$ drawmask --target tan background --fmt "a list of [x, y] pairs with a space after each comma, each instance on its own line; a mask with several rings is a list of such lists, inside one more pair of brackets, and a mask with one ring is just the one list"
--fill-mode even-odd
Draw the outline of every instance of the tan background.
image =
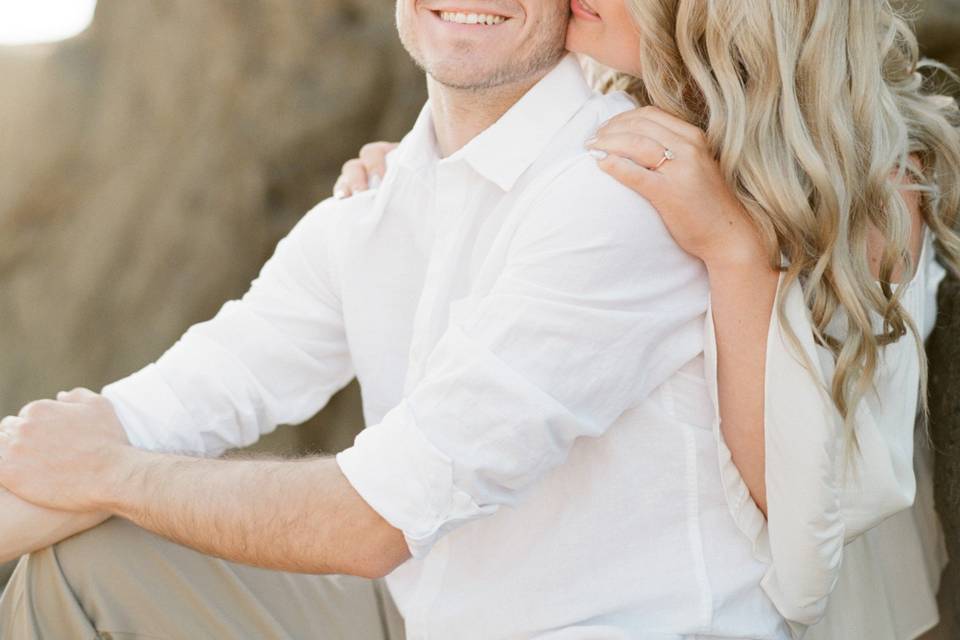
[[[369, 140], [398, 138], [410, 127], [424, 99], [423, 79], [397, 42], [390, 0], [100, 0], [93, 28], [77, 39], [53, 46], [0, 48], [0, 133], [0, 400], [0, 412], [15, 412], [27, 401], [78, 385], [97, 388], [154, 360], [191, 324], [209, 318], [223, 301], [241, 295], [280, 237], [314, 204], [328, 195], [341, 164]], [[294, 435], [280, 432], [273, 444], [293, 448]]]
[[[191, 324], [209, 318], [225, 300], [241, 295], [275, 244], [308, 208], [327, 195], [341, 164], [369, 139], [398, 139], [411, 124], [424, 98], [423, 80], [395, 39], [391, 0], [100, 0], [94, 26], [80, 37], [60, 44], [0, 49], [0, 233], [0, 414], [16, 413], [24, 402], [75, 386], [99, 387], [152, 361]], [[941, 454], [938, 460], [938, 498], [954, 558], [960, 555], [960, 289], [955, 282], [940, 291], [944, 313], [933, 350], [934, 431]], [[361, 426], [356, 385], [351, 385], [305, 427], [280, 429], [261, 446], [277, 451], [340, 450]], [[921, 12], [920, 33], [926, 51], [960, 69], [960, 0], [909, 2]], [[950, 638], [960, 637], [960, 569], [947, 574], [943, 597]]]

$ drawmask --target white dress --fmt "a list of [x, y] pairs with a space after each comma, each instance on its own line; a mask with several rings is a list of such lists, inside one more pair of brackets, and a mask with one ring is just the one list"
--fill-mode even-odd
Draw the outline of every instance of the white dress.
[[[844, 440], [840, 418], [826, 391], [834, 369], [830, 354], [813, 342], [810, 319], [798, 284], [786, 291], [778, 290], [778, 298], [786, 296], [786, 314], [797, 335], [804, 357], [813, 364], [816, 382], [782, 328], [776, 310], [772, 315], [768, 341], [765, 389], [765, 437], [768, 516], [766, 520], [752, 500], [723, 440], [717, 410], [714, 423], [722, 478], [730, 512], [742, 532], [752, 541], [755, 556], [770, 564], [762, 584], [765, 591], [790, 624], [795, 638], [822, 640], [869, 638], [873, 640], [911, 640], [937, 624], [936, 590], [947, 556], [934, 506], [930, 452], [922, 432], [915, 430], [919, 394], [904, 395], [919, 386], [919, 358], [910, 334], [883, 351], [877, 377], [877, 395], [869, 395], [857, 408], [857, 434], [861, 449], [856, 475], [844, 474]], [[936, 291], [946, 272], [935, 260], [931, 233], [927, 230], [917, 271], [906, 287], [902, 303], [925, 338], [933, 329], [936, 311]], [[712, 313], [707, 313], [706, 374], [716, 404], [716, 349]], [[833, 323], [829, 334], [841, 335]]]

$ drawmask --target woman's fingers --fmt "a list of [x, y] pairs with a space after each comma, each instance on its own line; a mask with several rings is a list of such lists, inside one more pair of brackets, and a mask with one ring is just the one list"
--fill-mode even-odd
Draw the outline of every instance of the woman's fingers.
[[599, 136], [589, 144], [592, 155], [600, 159], [613, 155], [627, 159], [640, 166], [652, 169], [663, 159], [667, 147], [660, 141], [642, 134], [631, 132], [621, 132], [623, 133], [606, 134]]
[[703, 131], [698, 127], [672, 115], [656, 107], [646, 106], [620, 114], [609, 120], [601, 127], [601, 131], [608, 127], [633, 126], [642, 121], [652, 122], [668, 130], [674, 135], [696, 146], [705, 144], [705, 136]]
[[334, 187], [334, 196], [340, 199], [345, 198], [353, 194], [378, 186], [386, 172], [386, 155], [399, 145], [395, 143], [377, 142], [366, 144], [361, 148], [359, 158], [351, 160], [344, 164], [341, 173]]
[[677, 151], [691, 149], [692, 145], [684, 138], [678, 135], [674, 131], [648, 119], [640, 118], [606, 125], [600, 129], [593, 140], [600, 139], [609, 136], [624, 134], [631, 134], [642, 135], [659, 142], [662, 147]]
[[357, 192], [368, 189], [368, 176], [363, 162], [358, 159], [354, 159], [345, 163], [342, 168], [340, 176], [334, 188], [334, 196], [339, 199], [345, 198]]
[[626, 186], [643, 195], [649, 199], [659, 185], [660, 181], [665, 180], [664, 176], [637, 164], [629, 159], [615, 155], [610, 155], [598, 161], [598, 165], [601, 169]]
[[389, 152], [396, 148], [397, 144], [384, 142], [377, 142], [364, 145], [361, 149], [359, 158], [364, 165], [368, 175], [373, 183], [374, 176], [382, 179], [386, 171], [386, 163], [385, 158]]

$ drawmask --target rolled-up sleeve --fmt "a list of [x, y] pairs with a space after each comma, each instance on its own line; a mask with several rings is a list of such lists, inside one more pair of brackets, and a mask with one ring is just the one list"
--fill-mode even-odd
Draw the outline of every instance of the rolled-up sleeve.
[[564, 463], [577, 437], [600, 437], [623, 412], [639, 402], [702, 349], [702, 318], [708, 296], [703, 266], [677, 246], [648, 202], [601, 174], [589, 157], [559, 175], [523, 212], [505, 260], [489, 289], [454, 302], [446, 330], [426, 360], [423, 376], [399, 405], [357, 437], [354, 446], [336, 456], [340, 467], [361, 496], [391, 524], [404, 532], [413, 557], [424, 556], [441, 536], [460, 525], [521, 502], [526, 492], [550, 470]]
[[336, 284], [336, 264], [331, 248], [339, 212], [324, 202], [308, 213], [282, 241], [242, 299], [227, 302], [211, 320], [193, 326], [153, 364], [103, 388], [102, 394], [111, 401], [132, 444], [143, 449], [214, 456], [227, 449], [249, 445], [279, 425], [300, 423], [321, 409], [332, 395], [353, 377]]

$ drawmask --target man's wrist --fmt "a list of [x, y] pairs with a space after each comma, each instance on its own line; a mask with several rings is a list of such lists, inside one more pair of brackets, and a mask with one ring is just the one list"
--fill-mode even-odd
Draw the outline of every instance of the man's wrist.
[[102, 481], [97, 488], [94, 498], [95, 508], [116, 515], [124, 515], [129, 509], [138, 492], [138, 488], [142, 483], [143, 476], [154, 455], [150, 453], [131, 446], [122, 446], [117, 449], [108, 468], [103, 475]]

